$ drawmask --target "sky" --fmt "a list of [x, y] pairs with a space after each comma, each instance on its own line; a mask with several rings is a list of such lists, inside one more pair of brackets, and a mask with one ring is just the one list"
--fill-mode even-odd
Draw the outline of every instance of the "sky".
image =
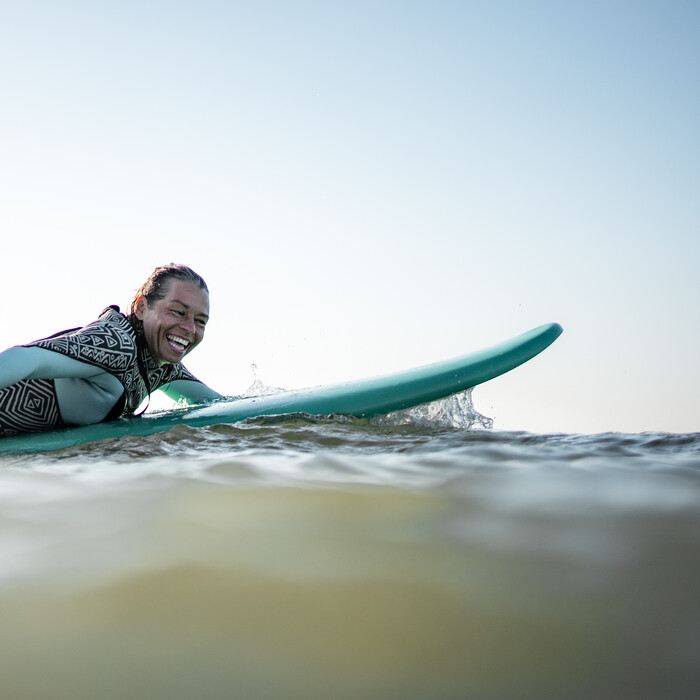
[[221, 394], [240, 395], [257, 378], [271, 386], [298, 388], [380, 375], [480, 350], [545, 323], [561, 322], [565, 333], [536, 359], [473, 390], [474, 404], [498, 429], [540, 432], [697, 432], [700, 428], [700, 247], [699, 58], [700, 5], [692, 0], [542, 1], [351, 0], [334, 2], [202, 0], [196, 1], [0, 1], [0, 230], [2, 234], [3, 348], [88, 323], [109, 303], [127, 308], [135, 291], [158, 264], [187, 263], [206, 279], [211, 291], [211, 318], [204, 342], [187, 358], [187, 367]]

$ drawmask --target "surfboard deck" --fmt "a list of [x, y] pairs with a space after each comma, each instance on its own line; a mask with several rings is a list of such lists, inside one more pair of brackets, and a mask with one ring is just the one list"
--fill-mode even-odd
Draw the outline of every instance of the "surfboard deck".
[[0, 453], [29, 453], [55, 450], [95, 441], [132, 435], [144, 436], [169, 430], [179, 425], [198, 427], [235, 422], [262, 415], [281, 415], [295, 413], [318, 415], [344, 414], [359, 417], [370, 417], [408, 408], [444, 398], [490, 380], [515, 368], [534, 357], [556, 340], [563, 330], [559, 324], [551, 323], [539, 327], [492, 347], [452, 359], [384, 376], [339, 384], [287, 391], [267, 395], [218, 401], [208, 405], [176, 409], [103, 423], [24, 435], [0, 438]]

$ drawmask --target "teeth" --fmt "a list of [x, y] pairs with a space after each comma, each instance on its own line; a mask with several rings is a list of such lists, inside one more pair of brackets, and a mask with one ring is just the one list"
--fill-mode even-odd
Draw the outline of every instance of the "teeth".
[[187, 340], [176, 336], [168, 335], [167, 338], [170, 343], [176, 346], [181, 350], [186, 349], [189, 344]]

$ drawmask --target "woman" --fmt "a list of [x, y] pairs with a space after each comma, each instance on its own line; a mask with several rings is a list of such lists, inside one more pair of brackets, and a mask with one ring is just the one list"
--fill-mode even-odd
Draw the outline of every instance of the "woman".
[[184, 399], [191, 403], [214, 400], [222, 396], [198, 380], [181, 364], [181, 360], [201, 342], [209, 315], [209, 297], [207, 285], [199, 275], [186, 266], [170, 264], [156, 269], [135, 295], [128, 315], [121, 314], [117, 306], [107, 307], [96, 321], [82, 328], [69, 330], [22, 346], [13, 347], [0, 354], [0, 436], [19, 434], [70, 426], [91, 424], [133, 414], [146, 397], [159, 388], [173, 399]]

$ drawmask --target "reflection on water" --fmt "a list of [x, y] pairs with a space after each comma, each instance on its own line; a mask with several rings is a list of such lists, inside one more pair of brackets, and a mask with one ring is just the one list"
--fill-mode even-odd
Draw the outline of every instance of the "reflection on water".
[[700, 435], [538, 435], [395, 425], [382, 426], [351, 420], [298, 419], [266, 419], [205, 429], [179, 428], [164, 435], [120, 440], [50, 454], [0, 458], [0, 680], [3, 698], [572, 698], [693, 697], [700, 681]]

